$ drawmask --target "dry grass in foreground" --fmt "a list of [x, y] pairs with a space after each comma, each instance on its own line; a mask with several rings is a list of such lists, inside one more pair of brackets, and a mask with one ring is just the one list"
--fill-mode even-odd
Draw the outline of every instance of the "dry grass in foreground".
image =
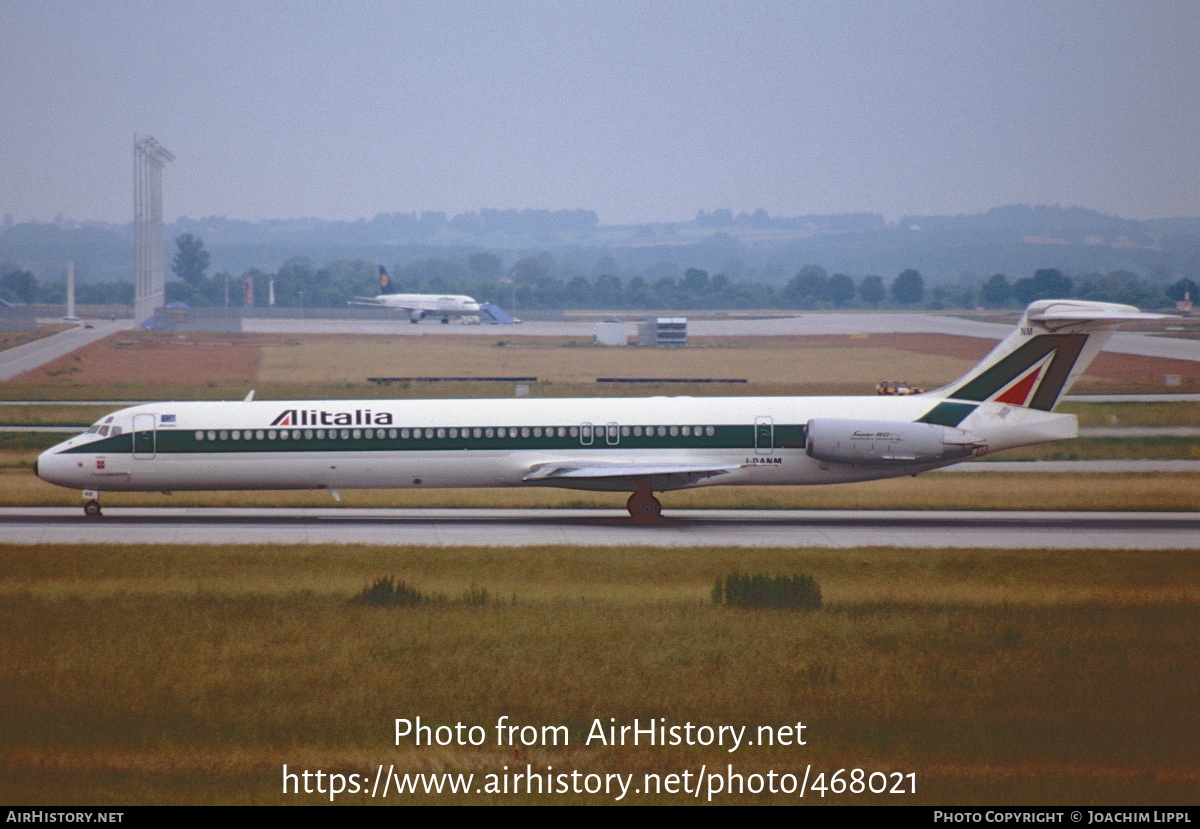
[[[1200, 727], [1194, 713], [1200, 698], [1200, 560], [1195, 551], [1002, 551], [642, 549], [530, 548], [520, 550], [330, 547], [0, 547], [0, 799], [11, 804], [318, 803], [325, 797], [281, 795], [281, 766], [363, 774], [384, 762], [403, 772], [499, 773], [504, 767], [635, 775], [734, 768], [741, 774], [858, 768], [918, 775], [915, 796], [837, 796], [831, 801], [996, 805], [1193, 804], [1200, 777]], [[623, 723], [662, 717], [670, 724], [806, 725], [807, 746], [722, 748], [582, 745], [593, 719]], [[521, 748], [478, 747], [394, 745], [393, 720], [420, 716], [426, 723], [494, 725], [504, 715], [517, 724], [566, 725], [571, 746]], [[733, 571], [811, 573], [822, 587], [826, 608], [812, 613], [718, 609], [708, 598], [714, 579]], [[498, 601], [369, 608], [350, 599], [373, 579], [390, 573], [428, 591], [453, 595], [476, 586]], [[415, 795], [390, 802], [612, 802], [605, 796], [486, 796]], [[810, 797], [741, 795], [721, 803], [821, 802]], [[629, 797], [626, 802], [678, 802], [678, 797]], [[371, 803], [361, 794], [338, 802]]]

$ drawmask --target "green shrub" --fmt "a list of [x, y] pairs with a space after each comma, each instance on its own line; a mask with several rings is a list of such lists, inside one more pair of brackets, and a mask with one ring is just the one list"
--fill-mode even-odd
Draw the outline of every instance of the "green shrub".
[[[364, 588], [354, 599], [355, 603], [378, 607], [409, 607], [419, 605], [447, 606], [455, 603], [443, 593], [428, 594], [390, 576], [377, 579], [374, 583]], [[457, 603], [471, 607], [482, 607], [491, 604], [491, 597], [486, 588], [473, 585], [460, 595]]]
[[714, 604], [734, 607], [818, 610], [821, 606], [821, 594], [819, 586], [812, 577], [806, 574], [780, 575], [769, 576], [765, 573], [751, 574], [731, 573], [723, 579], [718, 578], [711, 593]]
[[396, 583], [394, 577], [385, 577], [377, 580], [371, 585], [363, 589], [358, 598], [361, 603], [373, 606], [410, 606], [425, 603], [428, 598], [418, 590], [409, 586], [403, 581]]
[[463, 593], [460, 600], [462, 604], [469, 606], [486, 606], [489, 602], [489, 595], [487, 589], [472, 585], [469, 589]]

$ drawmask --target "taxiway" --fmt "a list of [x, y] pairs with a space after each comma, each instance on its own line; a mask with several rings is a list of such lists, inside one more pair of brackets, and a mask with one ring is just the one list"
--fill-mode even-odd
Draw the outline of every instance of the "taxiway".
[[871, 546], [915, 548], [1200, 549], [1200, 513], [955, 511], [667, 510], [662, 521], [651, 525], [634, 523], [620, 510], [276, 508], [272, 509], [107, 507], [101, 520], [84, 519], [81, 508], [0, 507], [0, 536], [9, 544], [348, 544], [516, 547], [544, 545], [693, 547], [697, 546], [849, 548]]

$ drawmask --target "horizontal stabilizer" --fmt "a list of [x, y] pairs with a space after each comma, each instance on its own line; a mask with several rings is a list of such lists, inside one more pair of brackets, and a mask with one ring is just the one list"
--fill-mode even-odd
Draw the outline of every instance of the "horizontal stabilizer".
[[1031, 308], [1027, 318], [1031, 321], [1039, 323], [1050, 329], [1055, 329], [1062, 325], [1078, 323], [1118, 324], [1130, 322], [1163, 319], [1168, 315], [1144, 312], [1133, 306], [1098, 302], [1055, 301], [1037, 304], [1037, 309]]

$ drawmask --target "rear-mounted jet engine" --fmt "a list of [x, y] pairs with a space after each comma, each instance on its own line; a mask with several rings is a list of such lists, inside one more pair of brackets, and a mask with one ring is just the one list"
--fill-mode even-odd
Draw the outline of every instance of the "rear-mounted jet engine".
[[963, 459], [986, 451], [986, 445], [976, 436], [966, 431], [945, 426], [925, 423], [821, 418], [808, 420], [806, 452], [813, 458], [830, 463], [861, 465], [878, 465], [936, 463]]

